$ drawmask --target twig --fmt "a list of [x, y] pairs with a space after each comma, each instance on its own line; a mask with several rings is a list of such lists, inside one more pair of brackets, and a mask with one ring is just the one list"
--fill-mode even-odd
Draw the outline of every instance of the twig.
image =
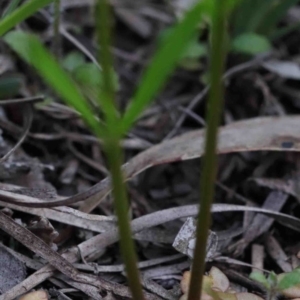
[[11, 149], [0, 159], [0, 163], [4, 162], [5, 160], [17, 150], [24, 141], [26, 138], [28, 134], [32, 123], [33, 117], [33, 110], [31, 104], [26, 104], [25, 107], [24, 116], [23, 114], [24, 122], [24, 129], [21, 136], [19, 140], [12, 149]]
[[[85, 284], [94, 286], [102, 290], [107, 290], [112, 291], [116, 294], [125, 297], [130, 297], [131, 295], [129, 289], [125, 287], [115, 283], [111, 283], [104, 280], [98, 277], [87, 274], [82, 273], [77, 270], [68, 260], [54, 251], [44, 242], [28, 230], [15, 222], [9, 217], [1, 212], [0, 213], [0, 226], [2, 230], [3, 230], [16, 239], [21, 243], [46, 260], [53, 266], [67, 276], [73, 280], [77, 282]], [[11, 299], [4, 295], [0, 296], [0, 299]]]
[[[198, 205], [186, 205], [188, 206], [178, 207], [167, 209], [144, 216], [136, 219], [131, 222], [131, 228], [133, 233], [136, 233], [146, 228], [146, 226], [151, 227], [176, 219], [191, 216], [196, 216], [198, 213]], [[19, 295], [33, 288], [53, 275], [55, 270], [51, 265], [48, 265], [31, 275], [25, 280], [0, 297], [0, 300], [6, 300], [15, 299], [15, 295]], [[291, 216], [269, 210], [252, 207], [233, 205], [214, 204], [212, 208], [212, 212], [235, 211], [253, 211], [269, 215], [280, 221], [284, 222], [285, 225], [292, 225], [300, 231], [300, 220]], [[82, 255], [87, 256], [100, 249], [108, 246], [118, 241], [118, 234], [117, 230], [111, 230], [109, 231], [98, 235], [78, 245], [80, 247]], [[66, 252], [62, 256], [72, 263], [76, 262], [79, 258], [77, 249], [73, 248]]]
[[7, 105], [16, 104], [33, 103], [39, 102], [43, 100], [44, 100], [44, 96], [33, 96], [35, 97], [30, 97], [22, 98], [12, 99], [2, 100], [0, 101], [0, 105]]

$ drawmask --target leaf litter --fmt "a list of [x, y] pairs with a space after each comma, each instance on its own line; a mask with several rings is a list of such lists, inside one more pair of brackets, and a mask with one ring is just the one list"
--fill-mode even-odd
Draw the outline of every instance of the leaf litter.
[[[37, 287], [43, 287], [42, 297], [62, 295], [74, 299], [81, 299], [87, 295], [95, 300], [105, 297], [130, 297], [117, 245], [118, 237], [111, 201], [109, 180], [100, 142], [86, 130], [75, 111], [57, 102], [57, 98], [45, 89], [30, 69], [12, 63], [18, 58], [8, 55], [6, 61], [11, 63], [2, 72], [3, 79], [11, 71], [16, 72], [10, 94], [2, 93], [0, 79], [0, 96], [2, 100], [12, 97], [1, 110], [1, 126], [3, 130], [0, 143], [0, 153], [7, 160], [0, 165], [0, 205], [5, 208], [1, 214], [1, 240], [21, 262], [18, 270], [35, 270], [32, 274], [17, 281], [9, 280], [10, 288], [0, 299], [12, 299]], [[237, 61], [224, 75], [227, 88], [224, 115], [224, 126], [220, 127], [218, 144], [220, 183], [213, 208], [213, 223], [210, 240], [212, 255], [207, 255], [209, 276], [213, 279], [216, 273], [222, 278], [221, 286], [215, 286], [226, 294], [234, 283], [254, 294], [249, 299], [263, 295], [255, 283], [248, 285], [249, 267], [258, 265], [250, 256], [258, 256], [262, 269], [284, 273], [299, 265], [298, 253], [300, 249], [296, 242], [300, 226], [298, 202], [297, 176], [300, 144], [299, 133], [300, 118], [289, 113], [297, 114], [299, 107], [289, 91], [297, 89], [290, 80], [297, 79], [297, 65], [286, 57], [269, 60], [268, 56], [241, 63]], [[198, 184], [200, 163], [204, 142], [203, 116], [203, 100], [208, 90], [205, 83], [182, 65], [159, 96], [160, 100], [147, 110], [128, 137], [122, 143], [126, 153], [126, 164], [122, 167], [131, 192], [132, 230], [139, 246], [139, 265], [147, 299], [185, 299], [179, 284], [190, 265], [189, 259], [172, 248], [173, 241], [186, 219], [197, 215]], [[172, 19], [169, 8], [162, 4], [154, 5], [150, 2], [123, 8], [115, 1], [116, 18], [123, 26], [117, 27], [117, 42], [113, 49], [121, 89], [120, 104], [124, 105], [136, 85], [140, 72], [151, 56], [147, 47], [153, 48], [158, 22], [164, 29]], [[77, 30], [81, 19], [83, 29], [93, 26], [90, 16], [91, 2], [62, 1], [63, 19], [60, 32], [73, 50], [96, 63], [94, 43]], [[45, 9], [28, 24], [28, 29], [39, 29], [44, 41], [51, 41], [52, 10]], [[29, 101], [42, 91], [50, 95], [42, 102]], [[235, 291], [231, 299], [248, 299], [250, 293]], [[202, 76], [206, 66], [201, 62], [197, 62], [198, 75]], [[22, 88], [15, 84], [26, 73], [26, 81], [22, 78]], [[220, 246], [224, 232], [228, 234], [224, 246]], [[21, 104], [34, 109], [28, 113], [21, 108]], [[38, 25], [42, 18], [46, 24], [44, 31]], [[239, 281], [230, 276], [235, 272], [243, 279]], [[214, 293], [210, 282], [208, 278], [207, 292]], [[283, 102], [279, 93], [283, 93], [288, 100]], [[226, 273], [228, 263], [233, 272]], [[170, 139], [175, 133], [182, 133], [177, 137]], [[274, 73], [282, 77], [277, 85], [278, 78]], [[74, 265], [82, 257], [82, 263]], [[279, 69], [283, 62], [285, 70]], [[293, 67], [294, 73], [286, 69]], [[239, 68], [243, 71], [236, 75]]]

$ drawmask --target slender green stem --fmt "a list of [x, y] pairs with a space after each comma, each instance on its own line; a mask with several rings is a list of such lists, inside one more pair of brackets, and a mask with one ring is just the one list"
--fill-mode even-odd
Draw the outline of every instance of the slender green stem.
[[117, 112], [116, 106], [114, 102], [115, 94], [112, 75], [113, 62], [110, 50], [111, 34], [110, 30], [111, 26], [110, 9], [106, 0], [98, 0], [96, 7], [96, 21], [97, 35], [101, 48], [98, 58], [102, 68], [103, 74], [103, 85], [99, 97], [99, 104], [103, 110], [107, 127], [107, 135], [103, 137], [105, 150], [111, 174], [111, 182], [113, 189], [113, 193], [115, 209], [118, 221], [121, 253], [124, 261], [130, 289], [134, 300], [144, 300], [139, 273], [137, 266], [137, 259], [128, 216], [128, 200], [122, 171], [123, 153], [120, 144], [121, 133], [120, 126], [121, 122]]
[[105, 143], [105, 148], [109, 164], [113, 189], [113, 194], [116, 214], [118, 219], [118, 224], [120, 239], [121, 252], [124, 260], [129, 286], [131, 290], [133, 299], [136, 300], [144, 300], [140, 279], [139, 272], [137, 268], [137, 259], [128, 216], [128, 202], [121, 165], [122, 165], [122, 151], [119, 145], [120, 144], [118, 139], [107, 139]]
[[205, 266], [206, 244], [211, 219], [210, 214], [211, 205], [214, 194], [214, 184], [216, 173], [216, 151], [218, 126], [220, 122], [220, 118], [222, 106], [223, 91], [221, 78], [224, 66], [225, 48], [225, 44], [226, 8], [226, 0], [215, 0], [215, 6], [212, 18], [212, 46], [210, 62], [210, 80], [211, 86], [209, 100], [207, 107], [207, 123], [205, 151], [201, 180], [201, 206], [197, 223], [196, 243], [189, 291], [188, 300], [200, 299], [202, 287], [202, 280]]
[[106, 0], [98, 0], [97, 3], [95, 12], [96, 12], [95, 18], [97, 31], [97, 36], [99, 44], [100, 51], [98, 53], [98, 60], [102, 68], [103, 86], [99, 100], [99, 104], [101, 108], [104, 112], [107, 126], [114, 132], [119, 133], [119, 126], [116, 124], [120, 123], [114, 98], [114, 92], [113, 67], [113, 60], [110, 49], [111, 41], [111, 13], [110, 8]]
[[54, 0], [54, 14], [53, 33], [54, 37], [53, 40], [53, 44], [52, 46], [54, 55], [59, 59], [60, 57], [60, 52], [61, 48], [60, 41], [60, 33], [59, 31], [61, 14], [60, 13], [60, 0]]

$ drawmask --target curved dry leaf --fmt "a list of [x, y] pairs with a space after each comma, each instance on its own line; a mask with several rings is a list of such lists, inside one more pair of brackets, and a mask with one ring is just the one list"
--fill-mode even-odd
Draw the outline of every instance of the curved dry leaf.
[[[268, 117], [251, 119], [230, 124], [219, 129], [217, 153], [222, 154], [234, 152], [267, 150], [272, 151], [300, 151], [300, 140], [299, 136], [300, 116], [291, 116], [287, 117]], [[131, 179], [143, 171], [156, 165], [198, 158], [203, 155], [205, 138], [205, 130], [199, 130], [190, 132], [181, 136], [169, 140], [150, 148], [136, 156], [123, 166], [124, 177], [126, 181]], [[2, 200], [16, 204], [31, 207], [51, 207], [71, 204], [82, 201], [85, 201], [79, 210], [89, 212], [95, 208], [99, 203], [110, 191], [110, 180], [106, 178], [85, 192], [61, 200], [57, 200], [50, 202], [38, 202], [24, 203], [17, 201], [11, 197], [1, 197]]]
[[271, 210], [262, 208], [255, 207], [243, 206], [227, 204], [216, 204], [212, 206], [211, 212], [217, 213], [215, 212], [236, 211], [248, 211], [261, 213], [271, 217], [282, 224], [283, 225], [296, 231], [300, 232], [300, 219], [297, 218], [286, 214]]
[[[299, 135], [300, 117], [269, 117], [252, 119], [244, 121], [236, 122], [220, 128], [219, 133], [217, 153], [221, 154], [235, 152], [256, 151], [261, 150], [284, 151], [300, 151], [300, 140]], [[205, 130], [196, 130], [188, 133], [162, 143], [149, 149], [144, 151], [135, 157], [124, 166], [124, 170], [127, 178], [131, 178], [151, 167], [157, 165], [171, 162], [187, 160], [197, 158], [203, 155], [204, 148]]]
[[219, 269], [215, 267], [212, 267], [209, 273], [209, 276], [213, 279], [213, 283], [212, 288], [213, 289], [217, 291], [226, 292], [230, 285], [230, 283], [226, 275]]
[[[27, 213], [40, 216], [44, 216], [52, 220], [90, 230], [97, 232], [103, 233], [108, 235], [109, 239], [118, 240], [115, 231], [112, 235], [112, 230], [115, 225], [115, 221], [113, 217], [94, 215], [87, 214], [68, 207], [61, 207], [50, 209], [40, 209], [36, 208], [28, 209], [28, 208], [0, 201], [0, 206], [6, 206], [16, 210], [23, 211]], [[134, 233], [180, 218], [184, 218], [198, 215], [198, 205], [188, 205], [185, 206], [170, 208], [155, 212], [138, 218], [132, 221], [132, 229]], [[300, 231], [300, 220], [293, 216], [288, 215], [270, 210], [261, 208], [227, 204], [213, 204], [211, 211], [213, 213], [232, 211], [251, 211], [265, 214], [271, 217], [289, 227], [297, 231]], [[36, 201], [36, 199], [32, 197], [21, 195], [10, 193], [12, 192], [1, 191], [0, 198], [1, 200], [2, 195], [12, 197], [15, 195], [19, 201], [28, 201], [26, 202]]]
[[[235, 152], [256, 151], [266, 150], [271, 151], [300, 151], [300, 140], [299, 136], [300, 120], [300, 116], [290, 116], [288, 117], [267, 117], [251, 119], [230, 124], [220, 128], [219, 131], [217, 153], [222, 154]], [[203, 155], [205, 139], [205, 130], [192, 131], [152, 147], [140, 153], [123, 166], [125, 180], [129, 180], [145, 170], [151, 167], [162, 164], [199, 158]], [[84, 203], [81, 210], [87, 212], [96, 207], [103, 197], [107, 195], [110, 190], [110, 182], [106, 179], [94, 186], [97, 191], [98, 197], [93, 197]]]

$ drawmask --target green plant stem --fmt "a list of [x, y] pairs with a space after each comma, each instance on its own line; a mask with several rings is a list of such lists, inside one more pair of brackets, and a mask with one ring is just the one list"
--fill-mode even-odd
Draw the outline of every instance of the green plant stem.
[[99, 97], [98, 102], [105, 115], [105, 120], [108, 127], [117, 134], [120, 134], [120, 129], [118, 125], [119, 121], [116, 105], [114, 99], [115, 90], [114, 92], [113, 67], [113, 61], [110, 49], [111, 41], [111, 13], [110, 8], [106, 0], [98, 0], [96, 6], [95, 13], [96, 13], [95, 17], [97, 33], [98, 42], [99, 42], [98, 60], [102, 68], [103, 88]]
[[114, 198], [115, 209], [118, 221], [118, 225], [120, 238], [120, 244], [121, 252], [124, 261], [130, 289], [134, 300], [144, 300], [140, 279], [139, 272], [137, 268], [137, 259], [128, 216], [128, 202], [121, 165], [122, 165], [122, 151], [119, 145], [119, 139], [109, 138], [105, 142], [105, 148], [111, 173], [111, 177], [113, 189], [112, 193]]
[[61, 44], [60, 43], [60, 30], [59, 32], [60, 24], [60, 0], [54, 0], [54, 14], [53, 31], [54, 37], [52, 46], [54, 55], [59, 59], [60, 57]]
[[125, 184], [122, 171], [123, 153], [120, 144], [121, 132], [120, 127], [121, 121], [118, 115], [117, 107], [114, 102], [115, 94], [112, 74], [113, 62], [110, 51], [111, 37], [111, 25], [110, 8], [106, 0], [98, 0], [96, 6], [96, 25], [98, 41], [101, 47], [98, 57], [103, 73], [103, 84], [102, 89], [99, 93], [99, 104], [103, 110], [104, 115], [107, 127], [107, 133], [105, 137], [101, 136], [104, 141], [104, 146], [111, 174], [112, 193], [114, 198], [115, 211], [117, 216], [120, 240], [120, 247], [125, 266], [129, 286], [134, 300], [144, 300], [139, 273], [137, 266], [137, 259], [128, 216], [129, 208]]
[[212, 18], [212, 47], [210, 61], [210, 80], [211, 86], [209, 100], [207, 107], [207, 125], [205, 150], [201, 180], [201, 205], [198, 217], [196, 237], [196, 243], [192, 268], [188, 300], [199, 300], [202, 288], [202, 281], [205, 265], [206, 245], [211, 218], [210, 211], [212, 201], [214, 194], [214, 185], [216, 173], [216, 160], [217, 132], [221, 114], [223, 93], [222, 82], [221, 80], [224, 66], [225, 51], [226, 47], [225, 44], [226, 40], [225, 36], [226, 16], [227, 0], [216, 0]]

